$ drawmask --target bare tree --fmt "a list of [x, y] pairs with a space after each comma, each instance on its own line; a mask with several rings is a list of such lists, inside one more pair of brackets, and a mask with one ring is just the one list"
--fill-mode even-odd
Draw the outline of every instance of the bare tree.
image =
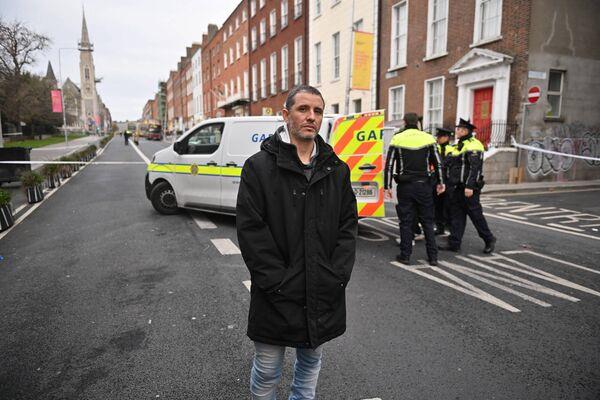
[[25, 100], [28, 96], [24, 92], [28, 91], [24, 86], [23, 76], [26, 66], [34, 64], [36, 60], [35, 56], [39, 52], [45, 50], [52, 41], [47, 37], [31, 30], [21, 22], [17, 21], [8, 23], [0, 19], [0, 102], [3, 114], [11, 121], [19, 125], [24, 108], [27, 104]]

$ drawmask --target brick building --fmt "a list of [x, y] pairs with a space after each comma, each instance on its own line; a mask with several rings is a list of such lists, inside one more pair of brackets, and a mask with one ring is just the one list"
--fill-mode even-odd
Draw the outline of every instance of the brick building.
[[155, 102], [154, 99], [149, 99], [146, 103], [143, 109], [142, 118], [142, 120], [146, 120], [146, 121], [154, 119], [153, 118], [153, 110], [155, 106]]
[[171, 70], [169, 73], [169, 77], [166, 83], [166, 102], [167, 116], [166, 114], [167, 124], [166, 129], [169, 133], [175, 131], [175, 126], [176, 122], [175, 117], [174, 86], [176, 71]]
[[423, 126], [430, 131], [437, 126], [452, 127], [459, 118], [470, 118], [479, 129], [478, 136], [488, 144], [491, 139], [498, 144], [502, 144], [515, 129], [525, 89], [527, 70], [528, 38], [530, 26], [531, 0], [442, 0], [414, 1], [383, 0], [382, 4], [379, 55], [379, 88], [378, 107], [387, 109], [388, 125], [401, 125], [401, 118], [405, 112], [415, 112], [423, 116]]
[[203, 88], [204, 108], [204, 115], [208, 118], [213, 118], [219, 116], [217, 108], [217, 101], [223, 97], [224, 93], [219, 92], [219, 78], [221, 74], [222, 59], [221, 52], [221, 41], [222, 35], [218, 35], [219, 27], [211, 23], [207, 29], [207, 33], [203, 35], [202, 46], [203, 50], [202, 59]]
[[250, 92], [251, 96], [250, 115], [270, 115], [279, 114], [287, 96], [289, 89], [296, 85], [307, 82], [307, 22], [308, 9], [307, 2], [302, 0], [249, 0], [249, 22], [250, 70]]

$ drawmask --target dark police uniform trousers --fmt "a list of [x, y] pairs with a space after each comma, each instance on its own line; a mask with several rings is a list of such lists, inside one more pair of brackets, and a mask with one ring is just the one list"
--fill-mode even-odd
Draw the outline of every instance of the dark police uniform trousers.
[[492, 241], [494, 237], [488, 226], [487, 222], [483, 214], [482, 207], [480, 203], [480, 190], [474, 188], [472, 197], [467, 198], [464, 193], [465, 186], [461, 184], [449, 187], [446, 191], [450, 205], [450, 214], [451, 232], [448, 241], [449, 246], [455, 248], [460, 248], [466, 225], [466, 219], [468, 214], [480, 237], [487, 243]]
[[412, 250], [413, 232], [413, 227], [414, 223], [418, 218], [422, 225], [426, 240], [426, 247], [428, 258], [437, 260], [437, 248], [433, 226], [433, 195], [431, 189], [431, 184], [429, 178], [424, 177], [422, 178], [415, 178], [411, 181], [399, 181], [397, 184], [397, 210], [401, 216], [400, 221], [400, 227], [401, 245], [400, 243], [401, 256], [406, 257], [410, 257]]

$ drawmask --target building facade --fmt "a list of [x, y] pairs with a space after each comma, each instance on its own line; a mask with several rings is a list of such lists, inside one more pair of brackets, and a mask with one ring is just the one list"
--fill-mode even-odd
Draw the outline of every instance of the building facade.
[[[352, 113], [376, 109], [377, 76], [378, 4], [378, 0], [336, 0], [332, 1], [314, 0], [310, 2], [308, 20], [309, 30], [309, 83], [319, 89], [327, 102], [326, 111], [333, 113]], [[362, 86], [352, 85], [352, 76], [363, 71], [356, 71], [354, 67], [353, 54], [355, 49], [353, 44], [355, 35], [360, 33], [367, 40], [371, 39], [372, 51], [368, 55], [371, 59], [366, 61], [370, 67], [368, 86]]]
[[308, 6], [306, 0], [249, 0], [249, 9], [250, 99], [250, 115], [271, 115], [280, 114], [289, 91], [294, 86], [306, 83], [308, 74], [307, 69], [307, 22]]
[[204, 115], [208, 118], [213, 118], [222, 115], [218, 110], [217, 102], [224, 100], [224, 92], [222, 91], [221, 74], [222, 59], [221, 50], [221, 43], [222, 35], [217, 34], [219, 30], [218, 25], [210, 24], [207, 29], [207, 33], [203, 35], [202, 48], [203, 48], [202, 57], [203, 85], [204, 111]]
[[202, 49], [199, 44], [196, 49], [192, 53], [191, 63], [192, 65], [192, 103], [190, 112], [192, 125], [194, 125], [204, 119], [203, 108], [203, 99], [202, 76]]

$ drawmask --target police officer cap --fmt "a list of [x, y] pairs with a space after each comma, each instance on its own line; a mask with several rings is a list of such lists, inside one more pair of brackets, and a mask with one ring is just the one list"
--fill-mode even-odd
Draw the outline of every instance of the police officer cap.
[[450, 130], [443, 128], [436, 128], [436, 137], [451, 136], [455, 135], [454, 134], [454, 132]]
[[476, 127], [470, 123], [470, 120], [465, 120], [461, 118], [460, 117], [459, 122], [456, 126], [457, 127], [462, 127], [467, 128], [471, 133]]

